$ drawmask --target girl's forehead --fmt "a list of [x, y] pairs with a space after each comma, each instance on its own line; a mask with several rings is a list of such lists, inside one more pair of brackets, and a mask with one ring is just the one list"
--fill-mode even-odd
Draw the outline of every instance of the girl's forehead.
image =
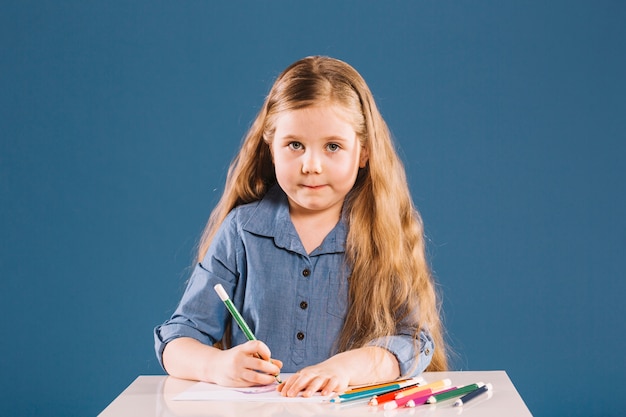
[[282, 122], [289, 120], [293, 121], [295, 119], [323, 119], [325, 118], [338, 119], [353, 126], [355, 125], [355, 120], [354, 113], [348, 106], [331, 101], [330, 101], [303, 107], [296, 109], [290, 109], [279, 112], [275, 115], [274, 120], [275, 126]]
[[306, 139], [335, 138], [343, 138], [346, 140], [354, 140], [357, 135], [353, 124], [348, 116], [346, 111], [341, 107], [333, 105], [326, 105], [322, 106], [312, 106], [299, 109], [286, 111], [278, 115], [275, 124], [274, 135], [280, 138], [302, 140]]

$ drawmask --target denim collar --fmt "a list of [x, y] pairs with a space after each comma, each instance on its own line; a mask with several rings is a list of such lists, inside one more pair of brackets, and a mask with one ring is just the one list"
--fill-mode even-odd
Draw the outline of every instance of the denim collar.
[[279, 185], [274, 185], [268, 191], [244, 225], [243, 230], [259, 235], [273, 238], [277, 246], [294, 252], [310, 256], [332, 253], [344, 253], [347, 230], [343, 217], [325, 238], [320, 246], [309, 254], [306, 253], [289, 215], [289, 208], [287, 196]]

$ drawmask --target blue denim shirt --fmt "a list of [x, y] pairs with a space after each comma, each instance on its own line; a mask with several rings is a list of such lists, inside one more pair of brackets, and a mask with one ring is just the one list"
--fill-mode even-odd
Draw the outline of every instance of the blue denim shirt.
[[[191, 337], [209, 346], [222, 339], [227, 322], [231, 322], [231, 334], [232, 346], [248, 341], [214, 290], [214, 285], [221, 283], [257, 338], [267, 344], [274, 357], [283, 361], [283, 372], [296, 372], [302, 368], [326, 360], [336, 352], [335, 345], [344, 322], [348, 301], [348, 278], [351, 272], [344, 262], [346, 233], [346, 224], [341, 220], [313, 252], [307, 254], [290, 219], [287, 197], [279, 186], [273, 186], [262, 200], [238, 207], [231, 211], [219, 229], [204, 259], [195, 267], [181, 301], [170, 320], [155, 328], [155, 350], [162, 366], [162, 351], [168, 342], [179, 337]], [[414, 343], [413, 332], [408, 329], [395, 336], [372, 340], [370, 344], [384, 347], [394, 354], [398, 360], [402, 374], [418, 375], [430, 364], [434, 347], [430, 333], [423, 331], [419, 334], [419, 354]]]

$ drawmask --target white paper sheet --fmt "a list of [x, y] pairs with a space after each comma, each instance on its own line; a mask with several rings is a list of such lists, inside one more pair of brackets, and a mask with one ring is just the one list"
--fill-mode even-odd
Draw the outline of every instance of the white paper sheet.
[[[295, 397], [285, 397], [279, 394], [276, 390], [276, 384], [260, 387], [234, 388], [224, 387], [214, 384], [202, 382], [198, 382], [186, 390], [175, 396], [172, 400], [179, 401], [232, 401], [265, 402], [312, 402], [317, 403], [328, 402], [332, 396], [322, 396], [319, 394], [306, 398], [301, 396]], [[290, 374], [281, 374], [281, 378], [287, 378]]]

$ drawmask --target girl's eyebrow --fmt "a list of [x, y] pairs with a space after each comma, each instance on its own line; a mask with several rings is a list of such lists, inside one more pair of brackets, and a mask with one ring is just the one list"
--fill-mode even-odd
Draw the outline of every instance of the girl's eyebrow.
[[[324, 137], [314, 139], [316, 140], [320, 139], [325, 142], [349, 142], [350, 140], [351, 139], [340, 136], [331, 135], [331, 136]], [[288, 134], [282, 137], [281, 136], [281, 140], [286, 141], [297, 141], [301, 142], [305, 140], [306, 140], [306, 138], [302, 138], [296, 135], [292, 134]]]

